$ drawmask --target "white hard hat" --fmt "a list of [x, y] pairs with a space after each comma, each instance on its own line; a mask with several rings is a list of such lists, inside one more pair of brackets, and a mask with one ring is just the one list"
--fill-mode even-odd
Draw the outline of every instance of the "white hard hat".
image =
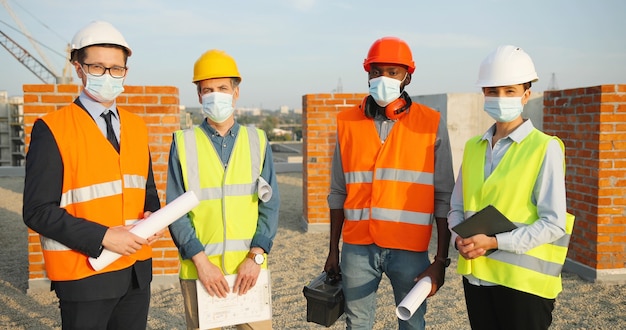
[[487, 56], [480, 65], [478, 80], [476, 84], [481, 87], [488, 87], [505, 86], [521, 84], [529, 82], [534, 82], [538, 80], [538, 76], [531, 58], [524, 50], [518, 47], [509, 45], [499, 47]]
[[73, 38], [71, 44], [71, 50], [77, 50], [88, 46], [100, 44], [112, 44], [121, 46], [127, 49], [129, 57], [132, 53], [132, 52], [122, 34], [114, 27], [110, 23], [102, 21], [94, 21], [89, 24], [77, 32]]

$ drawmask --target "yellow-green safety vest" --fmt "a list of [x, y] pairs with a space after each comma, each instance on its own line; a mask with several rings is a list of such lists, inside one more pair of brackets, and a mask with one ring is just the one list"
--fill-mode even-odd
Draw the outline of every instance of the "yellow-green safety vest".
[[[462, 169], [464, 210], [466, 218], [490, 204], [493, 205], [518, 226], [530, 225], [538, 219], [537, 208], [531, 200], [534, 185], [546, 153], [548, 144], [552, 139], [557, 140], [564, 152], [564, 146], [561, 140], [535, 129], [521, 142], [512, 144], [496, 168], [486, 180], [483, 175], [488, 142], [477, 136], [469, 140], [465, 146]], [[488, 255], [469, 260], [459, 256], [457, 271], [464, 276], [470, 274], [477, 278], [549, 299], [555, 298], [562, 289], [561, 271], [567, 255], [568, 246], [574, 223], [574, 216], [566, 212], [566, 234], [556, 241], [538, 246], [522, 254], [498, 250]]]
[[[245, 260], [250, 248], [251, 241], [256, 231], [258, 216], [258, 200], [257, 187], [263, 165], [267, 140], [263, 131], [255, 128], [241, 126], [237, 136], [226, 168], [210, 140], [200, 126], [175, 132], [175, 139], [180, 160], [185, 191], [194, 190], [201, 203], [188, 213], [197, 237], [204, 246], [204, 250], [210, 262], [219, 267], [224, 274], [235, 274], [241, 262]], [[197, 271], [192, 261], [181, 259], [181, 266], [179, 275], [181, 279], [198, 279]], [[266, 269], [266, 262], [261, 266]]]

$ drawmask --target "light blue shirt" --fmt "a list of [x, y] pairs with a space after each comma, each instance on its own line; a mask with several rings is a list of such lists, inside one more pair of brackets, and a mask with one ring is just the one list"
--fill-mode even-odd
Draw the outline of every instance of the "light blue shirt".
[[[273, 164], [273, 158], [269, 142], [266, 147], [264, 164], [260, 175], [272, 187], [272, 196], [268, 202], [259, 201], [258, 209], [259, 213], [256, 231], [251, 243], [251, 247], [261, 247], [267, 254], [271, 250], [278, 226], [280, 200], [276, 176]], [[204, 251], [204, 247], [197, 237], [195, 230], [188, 215], [185, 215], [169, 226], [170, 233], [183, 259], [189, 259], [198, 253]], [[223, 164], [227, 166], [241, 125], [236, 122], [226, 135], [222, 136], [204, 120], [200, 127], [210, 139]], [[166, 202], [169, 203], [185, 192], [180, 161], [177, 151], [176, 142], [174, 138], [171, 145], [168, 166], [168, 172], [166, 192]]]
[[[560, 145], [557, 141], [551, 140], [548, 145], [546, 154], [534, 185], [531, 201], [536, 206], [539, 219], [530, 225], [520, 227], [510, 232], [497, 234], [498, 249], [518, 254], [522, 254], [537, 246], [555, 241], [565, 235], [566, 196], [564, 166], [564, 155]], [[489, 177], [513, 143], [519, 143], [530, 134], [534, 127], [530, 119], [526, 121], [506, 137], [498, 140], [492, 149], [492, 139], [495, 132], [495, 123], [482, 137], [482, 141], [488, 141], [488, 146], [485, 157], [484, 178]], [[451, 209], [448, 215], [448, 223], [451, 228], [464, 221], [463, 184], [462, 171], [460, 169], [451, 198]], [[470, 275], [465, 276], [472, 285], [494, 285], [496, 284], [480, 280]], [[454, 244], [457, 234], [451, 230], [452, 235], [451, 240]]]
[[120, 142], [120, 123], [119, 116], [117, 112], [116, 101], [113, 101], [112, 107], [106, 108], [100, 103], [92, 99], [83, 92], [79, 96], [79, 100], [93, 119], [103, 134], [106, 139], [107, 136], [106, 123], [105, 119], [100, 116], [103, 113], [108, 110], [112, 111], [111, 121], [112, 125], [114, 131], [118, 142]]

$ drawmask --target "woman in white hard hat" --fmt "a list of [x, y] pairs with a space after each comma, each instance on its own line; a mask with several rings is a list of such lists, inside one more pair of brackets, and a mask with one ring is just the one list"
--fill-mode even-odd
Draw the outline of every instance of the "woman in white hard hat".
[[[469, 320], [473, 329], [548, 329], [552, 321], [555, 298], [562, 289], [560, 274], [567, 252], [567, 248], [573, 224], [573, 216], [566, 213], [564, 145], [557, 137], [547, 135], [535, 128], [530, 120], [522, 118], [522, 111], [531, 94], [530, 87], [538, 78], [532, 60], [521, 48], [509, 45], [499, 47], [486, 57], [480, 66], [478, 83], [485, 96], [484, 109], [496, 122], [481, 136], [474, 137], [466, 143], [461, 167], [451, 200], [451, 210], [448, 216], [453, 241], [460, 254], [457, 271], [462, 275]], [[478, 234], [468, 237], [458, 237], [453, 228], [460, 223], [491, 204], [518, 227], [514, 230], [493, 235]]]

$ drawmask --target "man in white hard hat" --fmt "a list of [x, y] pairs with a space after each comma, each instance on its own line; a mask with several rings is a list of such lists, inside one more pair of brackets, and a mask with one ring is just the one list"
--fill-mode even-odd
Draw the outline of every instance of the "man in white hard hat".
[[[522, 118], [522, 111], [531, 94], [530, 87], [538, 78], [532, 59], [519, 47], [507, 45], [499, 47], [486, 57], [480, 66], [478, 83], [484, 94], [484, 110], [496, 121], [484, 135], [471, 138], [465, 146], [462, 164], [451, 199], [451, 210], [448, 216], [453, 241], [460, 254], [457, 271], [462, 274], [466, 303], [470, 325], [474, 329], [548, 329], [551, 323], [555, 300], [562, 287], [560, 276], [575, 218], [566, 212], [564, 145], [558, 137], [546, 135], [534, 127], [531, 120]], [[452, 228], [491, 204], [518, 227], [514, 230], [493, 235], [478, 234], [468, 237], [459, 237]]]
[[[63, 329], [145, 329], [150, 300], [150, 286], [152, 275], [151, 243], [159, 237], [161, 233], [145, 239], [130, 232], [131, 225], [161, 207], [153, 176], [148, 141], [147, 127], [141, 118], [117, 106], [116, 97], [124, 90], [123, 82], [127, 72], [127, 58], [133, 53], [121, 33], [107, 22], [95, 21], [77, 32], [72, 41], [71, 61], [84, 88], [74, 102], [37, 120], [32, 129], [30, 146], [26, 158], [23, 216], [25, 224], [40, 235], [47, 276], [59, 300]], [[121, 257], [100, 271], [93, 270], [88, 261], [89, 257], [97, 258], [104, 249], [119, 253]]]
[[[262, 287], [258, 284], [261, 275], [268, 279], [266, 255], [270, 253], [277, 230], [280, 201], [270, 145], [264, 132], [260, 129], [240, 125], [234, 118], [234, 107], [239, 96], [241, 77], [234, 59], [224, 51], [213, 49], [202, 54], [195, 63], [193, 79], [205, 119], [199, 126], [174, 132], [169, 158], [166, 197], [168, 203], [187, 191], [194, 191], [200, 200], [200, 204], [168, 227], [178, 248], [181, 261], [179, 276], [184, 303], [187, 329], [199, 329], [203, 306], [198, 305], [198, 291], [205, 291], [217, 301], [224, 301], [229, 294], [246, 295], [253, 289]], [[224, 325], [237, 325], [237, 329], [271, 330], [272, 326], [271, 316], [261, 314], [262, 307], [227, 320]], [[232, 289], [226, 278], [229, 274], [233, 278]]]

